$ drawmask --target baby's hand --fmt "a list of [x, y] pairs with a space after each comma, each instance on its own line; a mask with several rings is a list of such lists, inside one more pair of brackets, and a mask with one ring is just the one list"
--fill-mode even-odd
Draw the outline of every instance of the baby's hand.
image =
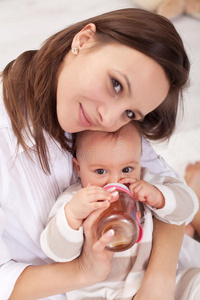
[[87, 218], [90, 213], [98, 209], [104, 209], [108, 208], [110, 204], [113, 200], [117, 200], [117, 193], [115, 192], [109, 191], [97, 186], [93, 186], [89, 185], [87, 187], [83, 188], [76, 193], [73, 197], [70, 202], [68, 202], [65, 206], [65, 213], [68, 223], [70, 227], [76, 230], [80, 227], [84, 219]]
[[164, 207], [165, 203], [165, 199], [163, 195], [158, 188], [143, 180], [139, 180], [128, 178], [123, 178], [119, 183], [128, 184], [130, 190], [137, 200], [142, 202], [151, 206], [159, 209]]

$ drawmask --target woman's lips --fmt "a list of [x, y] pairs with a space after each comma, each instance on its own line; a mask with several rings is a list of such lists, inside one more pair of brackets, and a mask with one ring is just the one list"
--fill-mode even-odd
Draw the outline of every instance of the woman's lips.
[[86, 116], [85, 112], [81, 104], [80, 105], [79, 114], [79, 118], [80, 122], [83, 127], [89, 127], [93, 125], [92, 121], [90, 120], [88, 116]]

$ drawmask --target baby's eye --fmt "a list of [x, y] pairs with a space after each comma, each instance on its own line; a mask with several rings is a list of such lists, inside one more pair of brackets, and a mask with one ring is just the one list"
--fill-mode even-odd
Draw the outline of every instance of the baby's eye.
[[120, 82], [116, 80], [113, 78], [112, 79], [112, 84], [114, 89], [117, 95], [119, 93], [123, 90], [123, 88]]
[[106, 170], [102, 169], [98, 169], [94, 171], [96, 172], [96, 173], [100, 175], [106, 174]]
[[123, 173], [127, 173], [131, 172], [133, 168], [131, 167], [125, 167], [122, 171]]
[[130, 110], [126, 110], [126, 112], [125, 112], [128, 118], [132, 120], [135, 119], [135, 113], [134, 112]]

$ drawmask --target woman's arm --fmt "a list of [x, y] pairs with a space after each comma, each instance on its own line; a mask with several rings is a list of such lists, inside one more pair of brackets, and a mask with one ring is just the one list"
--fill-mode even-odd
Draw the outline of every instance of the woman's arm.
[[[179, 226], [175, 225], [171, 225], [160, 221], [154, 218], [153, 246], [149, 264], [144, 277], [140, 290], [134, 298], [134, 300], [142, 300], [146, 299], [151, 300], [174, 300], [175, 282], [176, 271], [178, 258], [184, 234], [185, 228], [184, 224]], [[143, 137], [142, 142], [143, 153], [142, 158], [142, 167], [146, 167], [153, 174], [158, 174], [162, 176], [170, 176], [175, 178], [179, 178], [178, 174], [170, 168], [162, 158], [156, 154], [154, 150], [148, 142]], [[191, 204], [193, 207], [197, 207], [196, 198], [192, 196], [191, 200]]]
[[146, 299], [151, 300], [174, 300], [175, 282], [177, 264], [179, 253], [181, 246], [184, 234], [185, 225], [179, 225], [181, 226], [167, 224], [160, 221], [154, 218], [154, 222], [153, 245], [150, 260], [140, 289], [137, 294], [134, 298], [134, 300], [142, 300]]
[[110, 261], [114, 253], [104, 250], [107, 243], [112, 239], [114, 232], [111, 230], [106, 233], [95, 243], [95, 239], [94, 234], [91, 229], [94, 222], [101, 211], [99, 210], [90, 215], [84, 223], [85, 242], [81, 256], [71, 262], [63, 263], [57, 263], [39, 266], [28, 266], [21, 274], [17, 280], [9, 300], [30, 300], [39, 299], [57, 294], [61, 294], [66, 292], [95, 284], [105, 279], [110, 271], [111, 265]]
[[58, 263], [46, 265], [36, 266], [28, 266], [21, 274], [17, 280], [9, 300], [18, 300], [39, 299], [47, 297], [52, 295], [59, 294], [66, 292], [67, 290], [74, 289], [81, 286], [81, 279], [84, 283], [84, 278], [79, 275], [79, 268], [78, 261], [76, 260], [69, 263]]

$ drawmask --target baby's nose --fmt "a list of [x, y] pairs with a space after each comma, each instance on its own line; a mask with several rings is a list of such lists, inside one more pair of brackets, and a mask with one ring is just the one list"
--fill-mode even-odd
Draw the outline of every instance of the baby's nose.
[[107, 184], [114, 183], [118, 183], [121, 178], [121, 176], [117, 174], [110, 176]]

